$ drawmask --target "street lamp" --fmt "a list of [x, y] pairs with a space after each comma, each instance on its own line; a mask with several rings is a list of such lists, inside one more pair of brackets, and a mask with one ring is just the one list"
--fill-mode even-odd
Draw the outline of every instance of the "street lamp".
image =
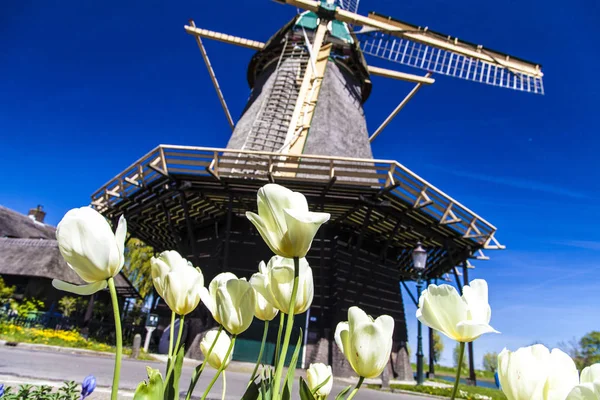
[[[427, 251], [422, 246], [419, 241], [416, 248], [412, 252], [413, 267], [417, 270], [417, 299], [419, 299], [422, 291], [422, 273], [426, 266], [427, 256]], [[422, 333], [422, 326], [420, 321], [418, 321], [418, 334], [417, 338], [418, 342], [417, 353], [417, 385], [422, 385], [424, 380], [423, 365]]]

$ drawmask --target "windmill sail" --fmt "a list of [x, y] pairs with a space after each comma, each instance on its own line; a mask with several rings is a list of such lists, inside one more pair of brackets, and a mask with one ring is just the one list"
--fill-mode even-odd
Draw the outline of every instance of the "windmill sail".
[[[441, 34], [422, 28], [392, 19], [388, 17], [386, 21], [391, 21], [399, 27], [397, 32], [384, 32], [367, 29], [357, 32], [361, 49], [366, 54], [402, 64], [440, 74], [500, 87], [538, 94], [544, 94], [541, 69], [539, 65], [522, 60]], [[382, 20], [381, 16], [374, 15]]]
[[351, 12], [356, 13], [358, 12], [358, 9], [360, 0], [335, 0], [335, 4], [344, 9]]

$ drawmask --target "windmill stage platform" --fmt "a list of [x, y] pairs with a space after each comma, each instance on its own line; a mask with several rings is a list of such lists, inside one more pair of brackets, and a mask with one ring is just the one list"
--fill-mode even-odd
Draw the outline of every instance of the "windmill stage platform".
[[[345, 318], [348, 306], [357, 305], [373, 315], [390, 314], [396, 319], [395, 352], [402, 352], [407, 339], [404, 309], [398, 281], [416, 280], [417, 274], [412, 266], [411, 252], [419, 240], [429, 252], [427, 269], [422, 274], [423, 279], [432, 280], [457, 271], [455, 267], [468, 264], [470, 258], [482, 258], [482, 250], [503, 248], [494, 237], [497, 228], [396, 161], [304, 155], [300, 157], [276, 153], [199, 147], [159, 145], [92, 194], [92, 205], [110, 220], [126, 215], [131, 234], [154, 246], [155, 251], [177, 249], [203, 271], [207, 280], [225, 270], [248, 278], [257, 271], [258, 263], [272, 254], [245, 216], [245, 211], [256, 211], [256, 194], [259, 188], [269, 182], [279, 183], [306, 196], [312, 210], [330, 212], [332, 218], [320, 231], [307, 258], [314, 271], [315, 297], [311, 309], [305, 363], [321, 361], [342, 364], [343, 358], [330, 346], [335, 325]], [[396, 356], [395, 373], [406, 376], [410, 370], [404, 358]], [[254, 173], [245, 172], [251, 167]]]

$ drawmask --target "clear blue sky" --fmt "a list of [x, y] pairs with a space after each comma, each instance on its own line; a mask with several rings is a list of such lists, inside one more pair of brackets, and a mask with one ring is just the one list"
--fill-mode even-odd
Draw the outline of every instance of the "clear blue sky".
[[[543, 64], [547, 96], [536, 96], [439, 76], [435, 84], [422, 90], [373, 145], [376, 158], [396, 159], [499, 227], [498, 238], [509, 248], [504, 252], [489, 252], [492, 261], [478, 261], [471, 276], [487, 279], [491, 287], [492, 325], [503, 333], [476, 341], [477, 363], [484, 351], [497, 351], [541, 341], [551, 346], [599, 328], [600, 305], [598, 263], [600, 253], [598, 161], [600, 146], [597, 121], [600, 87], [594, 71], [600, 60], [597, 42], [598, 3], [588, 0], [566, 2], [528, 1], [483, 2], [479, 0], [429, 1], [362, 0], [361, 12], [374, 10]], [[194, 18], [198, 26], [264, 41], [295, 13], [295, 9], [266, 0], [221, 2], [111, 1], [99, 2], [10, 2], [4, 5], [0, 23], [0, 128], [2, 156], [0, 204], [23, 212], [39, 203], [45, 206], [50, 224], [56, 224], [68, 209], [87, 204], [93, 191], [159, 143], [223, 147], [230, 133], [194, 40], [182, 30], [188, 18]], [[206, 46], [233, 115], [239, 116], [249, 93], [244, 73], [252, 51], [207, 41]], [[410, 84], [373, 77], [373, 92], [365, 107], [371, 132], [411, 88]], [[415, 337], [414, 307], [406, 301], [411, 339]], [[451, 363], [452, 344], [447, 340], [443, 363]], [[370, 60], [374, 65], [387, 66], [376, 60]]]

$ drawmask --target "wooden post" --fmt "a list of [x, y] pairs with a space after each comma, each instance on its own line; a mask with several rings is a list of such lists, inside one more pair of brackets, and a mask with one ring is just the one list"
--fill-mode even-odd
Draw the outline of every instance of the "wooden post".
[[226, 223], [225, 241], [224, 248], [224, 253], [223, 260], [222, 271], [226, 271], [228, 268], [228, 263], [230, 247], [230, 238], [231, 232], [233, 201], [233, 194], [231, 193], [229, 194], [228, 209]]
[[188, 206], [184, 191], [180, 191], [179, 194], [181, 205], [183, 209], [187, 227], [188, 233], [188, 237], [191, 248], [192, 253], [195, 259], [195, 265], [198, 265], [200, 261], [196, 249], [196, 245], [195, 236], [193, 231], [193, 227], [191, 219], [189, 212], [189, 206]]

